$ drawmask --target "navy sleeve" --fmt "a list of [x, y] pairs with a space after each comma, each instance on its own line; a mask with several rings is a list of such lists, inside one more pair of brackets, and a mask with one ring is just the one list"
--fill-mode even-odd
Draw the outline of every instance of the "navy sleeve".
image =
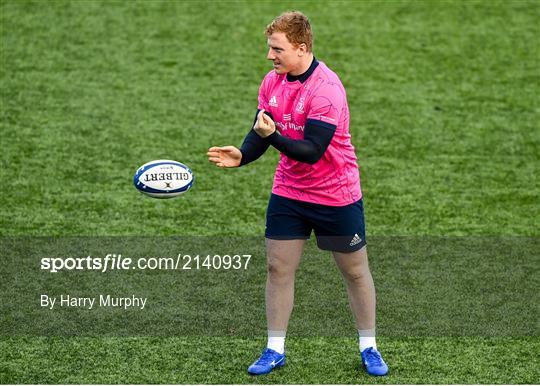
[[[240, 149], [242, 156], [240, 167], [254, 161], [264, 154], [270, 145], [270, 143], [267, 138], [261, 138], [252, 128], [244, 139], [243, 143]], [[254, 126], [257, 119], [257, 116], [260, 111], [258, 109], [252, 127]], [[271, 114], [264, 112], [268, 115], [272, 118]]]
[[266, 138], [272, 146], [292, 159], [310, 164], [315, 164], [323, 155], [330, 143], [336, 130], [336, 126], [319, 120], [308, 119], [305, 125], [304, 132], [304, 140], [296, 140], [289, 138], [280, 135], [277, 130], [272, 134]]

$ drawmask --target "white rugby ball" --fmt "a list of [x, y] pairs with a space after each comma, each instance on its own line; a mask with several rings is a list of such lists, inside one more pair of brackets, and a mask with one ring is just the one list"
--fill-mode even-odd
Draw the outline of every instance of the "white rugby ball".
[[133, 182], [136, 189], [149, 196], [156, 198], [170, 198], [175, 197], [184, 193], [192, 187], [194, 180], [193, 172], [185, 165], [179, 162], [171, 160], [154, 160], [143, 165], [136, 171]]

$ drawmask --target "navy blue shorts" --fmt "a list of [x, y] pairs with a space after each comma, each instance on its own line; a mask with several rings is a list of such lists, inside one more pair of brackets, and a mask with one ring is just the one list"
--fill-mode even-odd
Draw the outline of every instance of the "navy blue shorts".
[[281, 240], [304, 239], [309, 239], [313, 230], [317, 240], [317, 244], [320, 249], [339, 252], [353, 252], [359, 250], [366, 245], [363, 203], [362, 199], [352, 204], [340, 207], [329, 206], [299, 201], [272, 194], [270, 198], [267, 211], [265, 237], [271, 239]]

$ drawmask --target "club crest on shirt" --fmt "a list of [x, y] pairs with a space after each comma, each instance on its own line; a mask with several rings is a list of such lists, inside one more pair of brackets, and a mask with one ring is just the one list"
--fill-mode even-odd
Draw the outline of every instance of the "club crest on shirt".
[[295, 111], [298, 113], [303, 114], [304, 112], [304, 97], [301, 97], [297, 105], [296, 106]]

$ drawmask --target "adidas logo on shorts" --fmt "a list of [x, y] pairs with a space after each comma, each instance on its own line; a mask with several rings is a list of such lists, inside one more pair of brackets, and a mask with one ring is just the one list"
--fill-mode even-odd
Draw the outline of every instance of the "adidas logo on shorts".
[[355, 234], [349, 245], [352, 246], [359, 244], [362, 240], [358, 235], [359, 234]]

